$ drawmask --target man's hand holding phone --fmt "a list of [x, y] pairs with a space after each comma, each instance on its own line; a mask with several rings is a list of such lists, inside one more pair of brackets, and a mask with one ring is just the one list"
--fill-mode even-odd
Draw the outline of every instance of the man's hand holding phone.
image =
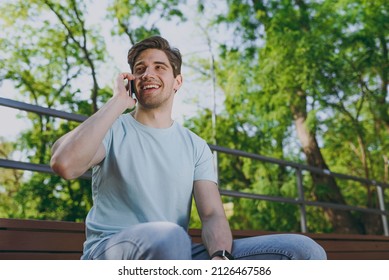
[[136, 99], [134, 81], [135, 77], [130, 73], [124, 72], [118, 75], [115, 81], [114, 94], [124, 99], [128, 102], [128, 106], [127, 107], [132, 110], [135, 106], [137, 101]]

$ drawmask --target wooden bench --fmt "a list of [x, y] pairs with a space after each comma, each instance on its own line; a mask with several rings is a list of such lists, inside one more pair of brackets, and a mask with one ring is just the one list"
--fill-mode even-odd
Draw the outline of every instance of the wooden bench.
[[0, 219], [0, 259], [18, 260], [22, 259], [33, 260], [39, 259], [47, 260], [51, 259], [64, 260], [79, 259], [82, 253], [83, 243], [85, 239], [85, 229], [83, 223], [50, 221], [32, 220], [6, 219]]
[[[83, 243], [85, 239], [84, 224], [82, 223], [51, 221], [8, 219], [0, 219], [0, 259], [17, 260], [34, 260], [38, 259], [45, 260], [63, 260], [80, 259], [82, 252]], [[326, 251], [329, 259], [338, 260], [389, 260], [389, 237], [381, 236], [325, 234], [306, 234], [321, 244]], [[270, 234], [270, 232], [247, 230], [233, 230], [234, 238], [241, 238], [259, 235]], [[190, 229], [189, 232], [194, 242], [201, 242], [201, 230], [197, 229]]]

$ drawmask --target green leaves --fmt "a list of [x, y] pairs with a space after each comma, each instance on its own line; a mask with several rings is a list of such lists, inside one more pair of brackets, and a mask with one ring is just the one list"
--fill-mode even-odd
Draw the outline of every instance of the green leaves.
[[[274, 157], [300, 161], [307, 159], [309, 165], [328, 166], [332, 170], [387, 182], [387, 160], [389, 132], [387, 124], [388, 114], [387, 70], [388, 60], [387, 41], [388, 3], [381, 1], [376, 2], [352, 0], [334, 2], [330, 1], [239, 1], [229, 0], [227, 13], [218, 16], [217, 24], [230, 26], [238, 40], [222, 46], [216, 69], [218, 85], [225, 95], [224, 110], [217, 118], [217, 138], [219, 144]], [[292, 190], [294, 177], [282, 176], [278, 185], [273, 179], [284, 171], [267, 167], [263, 169], [259, 163], [219, 155], [221, 186], [230, 189], [257, 191], [263, 194], [277, 194], [280, 185], [287, 186]], [[368, 200], [362, 196], [372, 197], [373, 191], [363, 186], [355, 186], [350, 182], [336, 182], [316, 177], [310, 179], [306, 177], [304, 186], [314, 194], [311, 199], [326, 199], [339, 203], [344, 197], [347, 201], [365, 206]], [[279, 213], [270, 212], [271, 206], [264, 202], [245, 202], [242, 212], [249, 211], [250, 215], [257, 216], [250, 207], [255, 207], [275, 219], [291, 210], [284, 206], [278, 208]], [[319, 218], [313, 209], [309, 209], [310, 218], [315, 222], [309, 224], [310, 228], [321, 231], [328, 231], [338, 227], [338, 221]], [[233, 221], [243, 220], [243, 214], [234, 212]], [[261, 228], [272, 228], [266, 222], [259, 222]], [[352, 218], [345, 216], [343, 221], [350, 220], [347, 224], [352, 227]], [[342, 215], [342, 213], [331, 214], [325, 210], [327, 217]], [[202, 114], [198, 118], [208, 118], [210, 114]], [[238, 204], [242, 202], [234, 201], [234, 210]], [[204, 124], [205, 120], [195, 122]]]
[[133, 44], [147, 37], [154, 35], [161, 35], [158, 26], [159, 21], [164, 20], [172, 21], [176, 19], [181, 20], [185, 20], [185, 17], [178, 6], [187, 1], [173, 0], [160, 0], [154, 1], [144, 0], [140, 1], [130, 0], [114, 0], [108, 8], [108, 18], [117, 22], [112, 31], [112, 35], [125, 35], [129, 38], [131, 43]]
[[[105, 84], [107, 70], [103, 66], [107, 61], [108, 55], [102, 30], [102, 24], [113, 24], [113, 34], [124, 35], [134, 42], [150, 35], [159, 34], [158, 24], [160, 20], [185, 20], [180, 8], [180, 3], [185, 1], [172, 0], [156, 1], [108, 1], [109, 14], [102, 14], [107, 17], [96, 23], [91, 17], [92, 5], [98, 3], [72, 0], [61, 1], [53, 0], [33, 0], [31, 1], [7, 1], [0, 6], [2, 17], [0, 23], [2, 32], [0, 36], [0, 79], [6, 79], [12, 82], [19, 92], [15, 99], [42, 106], [90, 116], [94, 112], [112, 96], [111, 84]], [[36, 173], [23, 176], [0, 176], [0, 182], [6, 181], [7, 189], [2, 189], [0, 200], [9, 196], [0, 210], [0, 215], [9, 217], [72, 220], [83, 220], [91, 205], [90, 182], [86, 180], [65, 181], [59, 177]], [[29, 113], [27, 117], [31, 123], [31, 128], [22, 132], [13, 149], [33, 163], [48, 164], [50, 160], [52, 143], [58, 138], [79, 124], [50, 117]], [[13, 153], [7, 150], [6, 156]], [[9, 182], [11, 177], [15, 182]]]

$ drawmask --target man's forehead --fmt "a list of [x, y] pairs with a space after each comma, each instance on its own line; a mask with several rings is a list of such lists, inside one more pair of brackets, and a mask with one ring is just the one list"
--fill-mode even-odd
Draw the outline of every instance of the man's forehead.
[[165, 64], [169, 66], [171, 65], [167, 56], [162, 50], [156, 49], [147, 49], [143, 51], [142, 51], [136, 59], [134, 65], [140, 65], [148, 63], [148, 64], [152, 63], [153, 64]]

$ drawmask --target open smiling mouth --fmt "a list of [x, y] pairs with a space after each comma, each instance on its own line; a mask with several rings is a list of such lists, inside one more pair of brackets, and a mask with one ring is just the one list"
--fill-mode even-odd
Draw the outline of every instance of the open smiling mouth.
[[151, 85], [146, 85], [142, 86], [142, 89], [145, 90], [156, 89], [160, 88], [160, 86], [155, 84], [149, 84]]

